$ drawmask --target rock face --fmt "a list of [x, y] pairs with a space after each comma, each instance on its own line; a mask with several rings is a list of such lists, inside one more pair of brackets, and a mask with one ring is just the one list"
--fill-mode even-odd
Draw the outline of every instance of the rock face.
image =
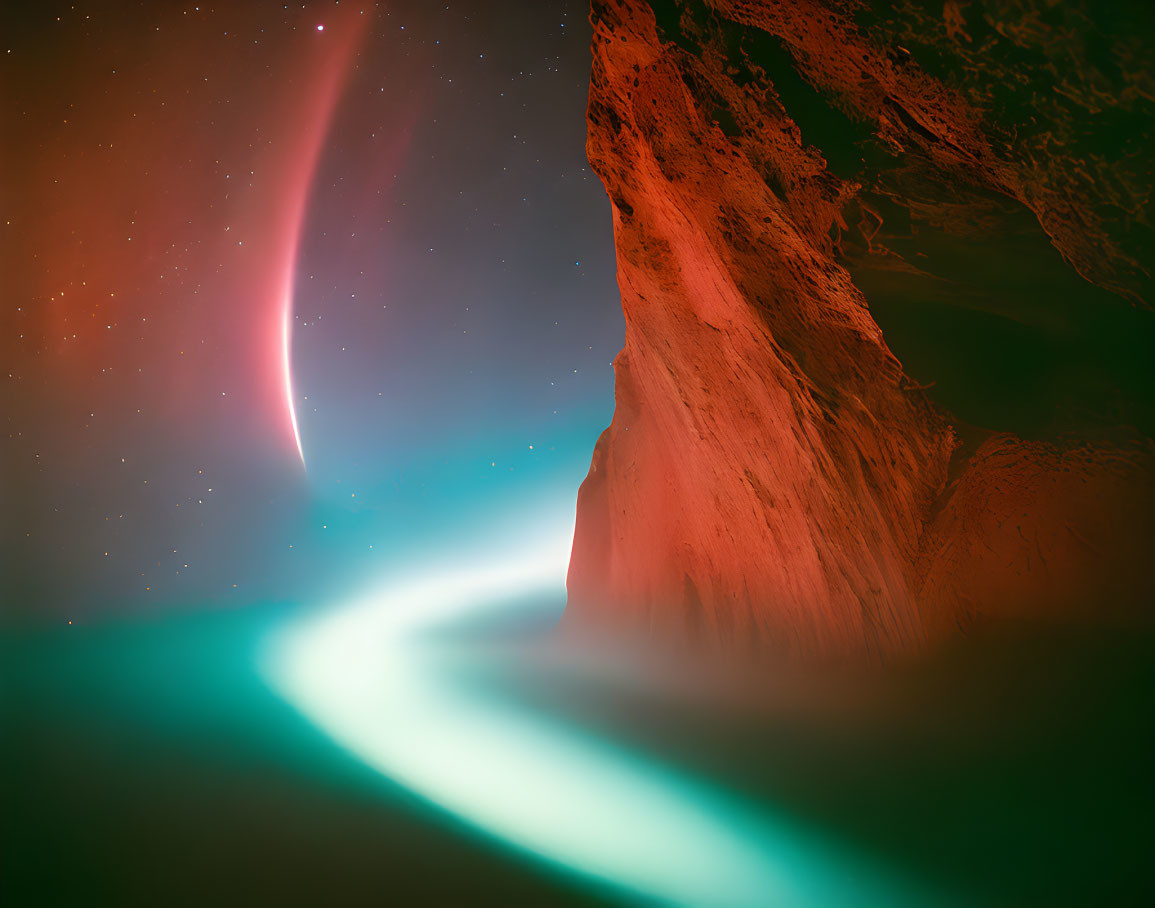
[[[1018, 19], [948, 3], [933, 16], [911, 8], [797, 0], [595, 0], [588, 153], [611, 198], [627, 338], [616, 363], [616, 415], [598, 443], [579, 497], [565, 624], [791, 657], [886, 657], [912, 652], [988, 617], [1134, 613], [1155, 597], [1144, 563], [1153, 550], [1153, 478], [1150, 277], [1141, 255], [1151, 168], [1132, 159], [1147, 146], [1124, 127], [1098, 155], [1103, 179], [1087, 178], [1088, 136], [1108, 121], [1150, 123], [1150, 75], [1116, 65], [1114, 86], [1094, 67], [1067, 73], [1056, 68], [1080, 22], [1030, 20], [1030, 3], [1004, 4]], [[1012, 79], [1022, 90], [1048, 93], [1022, 110], [996, 101]], [[1142, 47], [1125, 36], [1111, 59], [1132, 62]]]

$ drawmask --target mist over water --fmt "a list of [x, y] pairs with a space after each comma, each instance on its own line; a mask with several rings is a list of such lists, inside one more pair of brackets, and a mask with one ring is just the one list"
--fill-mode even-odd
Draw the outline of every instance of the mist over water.
[[324, 900], [331, 904], [369, 904], [390, 897], [473, 903], [626, 904], [945, 905], [1097, 894], [1106, 876], [1125, 893], [1143, 887], [1144, 821], [1153, 798], [1145, 755], [1155, 741], [1151, 707], [1155, 678], [1147, 640], [1059, 628], [1025, 642], [1009, 632], [969, 643], [935, 662], [868, 674], [709, 664], [558, 638], [569, 527], [539, 519], [520, 535], [508, 532], [446, 561], [432, 554], [407, 574], [382, 578], [360, 596], [334, 603], [271, 604], [230, 613], [180, 615], [68, 630], [32, 630], [6, 637], [5, 755], [5, 878], [35, 904], [81, 898], [120, 904]]
[[[142, 10], [110, 2], [58, 15], [13, 5], [11, 93], [0, 99], [14, 128], [16, 190], [6, 307], [0, 618], [0, 902], [16, 905], [755, 905], [1154, 904], [1155, 638], [1137, 628], [987, 627], [930, 658], [877, 670], [744, 664], [558, 634], [577, 490], [614, 407], [611, 360], [623, 344], [609, 199], [584, 157], [591, 33], [584, 2], [393, 2], [376, 7], [306, 179], [275, 178], [298, 162], [302, 90], [329, 65], [340, 19], [319, 30], [315, 5]], [[1097, 290], [1056, 267], [1057, 253], [1016, 213], [990, 267], [996, 290], [966, 287], [967, 298], [1010, 311], [1024, 279], [1041, 286], [1037, 325], [1010, 320], [993, 336], [983, 309], [953, 314], [935, 304], [928, 275], [857, 268], [875, 315], [911, 373], [967, 418], [1035, 435], [1065, 430], [1112, 401], [1115, 378], [1145, 393], [1129, 419], [1151, 424], [1147, 317], [1130, 309], [1091, 319]], [[282, 381], [265, 388], [271, 334], [251, 301], [274, 296], [275, 279], [292, 283], [292, 391], [307, 472], [285, 430]], [[260, 253], [291, 187], [303, 195], [295, 262]], [[1021, 376], [1066, 365], [1074, 337], [1093, 381], [1031, 387]], [[937, 238], [929, 248], [946, 275], [969, 278], [965, 247]], [[1030, 357], [988, 362], [1000, 339], [1031, 330]], [[840, 114], [827, 151], [859, 159], [853, 126]], [[1053, 338], [1047, 323], [1064, 311], [1072, 333]]]

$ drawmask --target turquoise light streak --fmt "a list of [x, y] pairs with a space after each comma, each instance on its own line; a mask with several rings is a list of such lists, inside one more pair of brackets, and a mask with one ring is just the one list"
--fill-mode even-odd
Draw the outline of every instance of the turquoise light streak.
[[303, 618], [278, 634], [265, 656], [266, 675], [286, 699], [358, 759], [482, 831], [545, 860], [643, 897], [674, 905], [896, 905], [920, 902], [866, 865], [747, 806], [726, 793], [596, 737], [560, 716], [548, 718], [463, 684], [451, 668], [461, 651], [430, 644], [430, 632], [463, 626], [465, 620], [494, 615], [536, 591], [556, 597], [564, 574], [573, 532], [555, 530], [502, 562], [480, 562], [445, 573], [432, 569], [351, 604]]

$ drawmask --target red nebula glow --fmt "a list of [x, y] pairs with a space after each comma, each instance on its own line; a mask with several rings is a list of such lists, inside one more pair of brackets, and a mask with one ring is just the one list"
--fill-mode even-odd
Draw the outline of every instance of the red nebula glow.
[[[6, 291], [28, 303], [6, 314], [2, 355], [14, 375], [38, 388], [61, 428], [84, 429], [91, 450], [118, 449], [125, 432], [143, 426], [167, 444], [198, 449], [211, 441], [250, 447], [270, 439], [301, 452], [293, 407], [289, 355], [291, 346], [293, 274], [312, 178], [343, 83], [370, 15], [342, 6], [325, 28], [326, 41], [312, 40], [314, 25], [270, 18], [267, 10], [240, 4], [218, 12], [110, 20], [99, 49], [86, 40], [82, 25], [53, 39], [66, 45], [75, 65], [62, 69], [31, 55], [9, 60], [18, 76], [3, 104], [16, 133], [7, 149], [5, 172], [22, 175], [3, 187], [9, 202], [1, 264], [14, 278]], [[39, 102], [32, 89], [53, 99]]]

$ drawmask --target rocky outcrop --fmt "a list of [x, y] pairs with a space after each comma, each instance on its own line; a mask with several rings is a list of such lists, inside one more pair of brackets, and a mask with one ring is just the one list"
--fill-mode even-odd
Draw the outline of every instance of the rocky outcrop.
[[[1153, 453], [1142, 423], [1151, 414], [1144, 339], [1153, 338], [1145, 271], [1111, 206], [1132, 204], [1144, 188], [1083, 186], [1076, 161], [1029, 165], [1031, 138], [1006, 139], [1017, 123], [997, 125], [977, 101], [1000, 73], [981, 69], [964, 12], [947, 2], [935, 68], [963, 73], [949, 82], [919, 65], [907, 32], [927, 25], [914, 13], [883, 18], [856, 4], [753, 0], [674, 3], [640, 0], [595, 0], [588, 153], [611, 198], [627, 338], [616, 363], [616, 409], [580, 492], [565, 624], [793, 656], [882, 658], [913, 651], [989, 616], [1129, 610], [1155, 591], [1140, 568], [1151, 550]], [[1087, 384], [1046, 382], [1054, 346], [1070, 342], [1080, 351], [1071, 364]], [[1054, 114], [1056, 134], [1076, 135], [1078, 116]], [[1011, 389], [990, 380], [1008, 368], [1028, 374]], [[1055, 302], [1032, 296], [1032, 274]], [[991, 362], [1023, 356], [1024, 369]], [[923, 374], [903, 368], [908, 353]]]

